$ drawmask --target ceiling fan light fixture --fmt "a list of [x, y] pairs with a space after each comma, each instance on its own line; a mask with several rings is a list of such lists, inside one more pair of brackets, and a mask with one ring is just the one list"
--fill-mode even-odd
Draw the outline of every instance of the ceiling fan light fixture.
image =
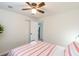
[[31, 10], [32, 15], [34, 15], [38, 12], [44, 14], [45, 12], [41, 9], [44, 5], [45, 7], [45, 2], [40, 2], [39, 4], [37, 3], [36, 3], [32, 2], [34, 3], [26, 2], [31, 8], [24, 8], [21, 10]]
[[32, 9], [32, 14], [36, 14], [37, 10], [36, 9]]

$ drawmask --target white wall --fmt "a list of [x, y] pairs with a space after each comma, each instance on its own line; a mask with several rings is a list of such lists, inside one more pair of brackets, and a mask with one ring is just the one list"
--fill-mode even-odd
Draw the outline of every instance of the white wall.
[[25, 20], [29, 20], [29, 18], [23, 15], [21, 15], [17, 13], [12, 12], [0, 9], [0, 25], [1, 23], [4, 27], [4, 33], [2, 34], [0, 34], [0, 52], [3, 52], [9, 49], [14, 48], [18, 46], [22, 45], [28, 42], [29, 36], [28, 37], [29, 33], [28, 35], [29, 31], [28, 27], [29, 29], [29, 23]]
[[71, 10], [67, 10], [66, 12], [62, 12], [62, 13], [51, 16], [45, 17], [47, 18], [42, 18], [41, 21], [42, 19], [44, 23], [43, 26], [44, 24], [43, 28], [44, 26], [43, 30], [44, 32], [43, 33], [43, 37], [44, 41], [45, 41], [57, 44], [64, 46], [68, 45], [70, 43], [75, 40], [78, 40], [74, 38], [78, 37], [77, 36], [78, 33], [79, 35], [79, 9], [75, 9]]

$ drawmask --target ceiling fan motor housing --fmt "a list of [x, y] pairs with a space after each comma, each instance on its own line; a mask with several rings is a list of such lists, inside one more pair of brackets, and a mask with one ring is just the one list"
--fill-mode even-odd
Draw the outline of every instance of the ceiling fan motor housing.
[[35, 8], [36, 8], [37, 4], [36, 3], [32, 3], [32, 7]]

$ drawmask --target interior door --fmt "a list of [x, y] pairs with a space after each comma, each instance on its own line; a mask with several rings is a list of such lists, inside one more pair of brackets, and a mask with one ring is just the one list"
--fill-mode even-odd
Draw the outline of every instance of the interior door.
[[38, 39], [38, 31], [39, 25], [38, 27], [38, 22], [34, 21], [31, 21], [31, 29], [30, 27], [31, 31], [30, 29], [30, 35], [31, 39], [30, 37], [31, 41], [37, 41]]

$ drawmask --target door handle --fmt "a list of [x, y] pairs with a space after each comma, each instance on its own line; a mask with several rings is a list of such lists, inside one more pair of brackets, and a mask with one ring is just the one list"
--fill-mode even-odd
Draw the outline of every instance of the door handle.
[[32, 33], [29, 34], [32, 35]]

